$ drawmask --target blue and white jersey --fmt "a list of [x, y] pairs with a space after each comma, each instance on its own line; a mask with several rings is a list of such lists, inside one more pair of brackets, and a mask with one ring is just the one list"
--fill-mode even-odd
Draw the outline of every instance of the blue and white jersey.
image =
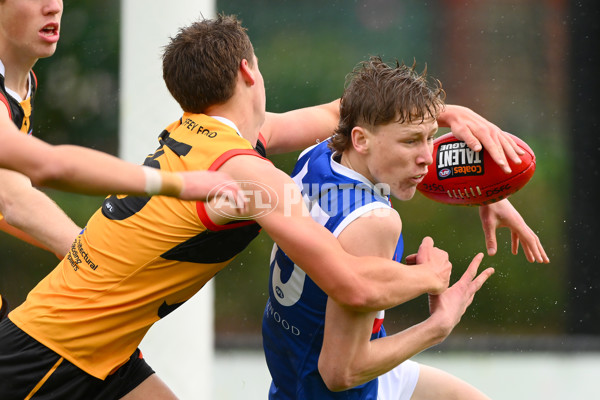
[[[263, 345], [268, 366], [273, 380], [269, 392], [269, 399], [307, 399], [377, 399], [377, 379], [347, 391], [339, 392], [330, 392], [322, 380], [318, 370], [318, 362], [323, 336], [327, 296], [278, 246], [274, 244], [270, 264], [270, 275], [269, 296], [263, 317], [262, 331], [263, 335]], [[375, 209], [391, 207], [389, 198], [378, 185], [373, 184], [360, 174], [336, 162], [332, 157], [332, 152], [327, 146], [327, 141], [306, 150], [301, 154], [292, 174], [292, 178], [300, 188], [304, 199], [314, 219], [333, 233], [336, 237], [352, 222], [362, 215]], [[382, 311], [374, 323], [372, 339], [385, 336]], [[403, 240], [401, 235], [393, 258], [400, 261], [403, 251]]]

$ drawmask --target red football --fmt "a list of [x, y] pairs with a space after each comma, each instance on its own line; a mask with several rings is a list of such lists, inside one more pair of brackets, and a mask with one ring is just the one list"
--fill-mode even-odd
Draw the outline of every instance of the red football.
[[525, 154], [521, 155], [522, 164], [515, 164], [509, 160], [509, 164], [512, 171], [509, 175], [497, 165], [485, 149], [475, 152], [469, 149], [464, 142], [455, 138], [451, 132], [438, 138], [434, 141], [433, 156], [433, 162], [429, 167], [428, 173], [417, 188], [422, 194], [431, 199], [445, 204], [474, 206], [489, 204], [503, 199], [522, 188], [534, 174], [536, 162], [534, 153], [526, 143], [514, 135], [510, 135], [521, 149], [525, 150]]

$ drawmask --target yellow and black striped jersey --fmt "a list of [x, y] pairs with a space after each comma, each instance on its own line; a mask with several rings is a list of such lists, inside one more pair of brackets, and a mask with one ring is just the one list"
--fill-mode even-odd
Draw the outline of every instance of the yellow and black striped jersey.
[[[141, 197], [116, 195], [107, 197], [102, 206], [91, 218], [86, 227], [73, 244], [70, 252], [60, 264], [29, 293], [26, 301], [9, 315], [10, 319], [24, 331], [93, 376], [103, 379], [128, 359], [152, 325], [191, 297], [248, 245], [259, 232], [259, 226], [251, 220], [218, 226], [208, 219], [203, 203], [161, 196]], [[198, 170], [215, 170], [227, 160], [238, 155], [263, 156], [226, 121], [201, 114], [184, 114], [180, 120], [170, 125], [159, 137], [160, 145], [156, 152], [146, 158], [145, 165], [171, 171]]]

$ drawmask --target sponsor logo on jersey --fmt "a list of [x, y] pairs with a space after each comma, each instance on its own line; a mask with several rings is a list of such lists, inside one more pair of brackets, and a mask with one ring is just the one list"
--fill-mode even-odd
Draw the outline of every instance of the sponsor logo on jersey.
[[269, 299], [266, 306], [265, 313], [265, 317], [278, 325], [286, 331], [290, 333], [295, 336], [301, 336], [301, 330], [296, 326], [291, 323], [284, 318], [282, 316], [273, 306], [270, 299]]
[[456, 177], [482, 175], [484, 174], [483, 151], [476, 152], [467, 147], [465, 143], [460, 141], [446, 143], [440, 144], [437, 153], [437, 175], [440, 180]]
[[86, 265], [94, 271], [98, 268], [98, 264], [95, 263], [91, 258], [88, 253], [84, 248], [81, 241], [81, 236], [78, 236], [72, 244], [70, 251], [65, 258], [70, 264], [74, 271], [78, 271], [82, 265]]
[[188, 129], [189, 130], [197, 134], [203, 135], [210, 138], [215, 138], [218, 134], [217, 132], [213, 131], [211, 131], [203, 126], [199, 124], [192, 119], [191, 118], [187, 118], [186, 120], [182, 122], [182, 125]]

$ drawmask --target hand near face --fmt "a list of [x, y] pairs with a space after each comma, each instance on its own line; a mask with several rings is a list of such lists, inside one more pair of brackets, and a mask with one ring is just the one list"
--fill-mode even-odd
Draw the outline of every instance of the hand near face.
[[445, 111], [440, 114], [437, 120], [440, 127], [449, 127], [455, 137], [465, 142], [469, 148], [475, 151], [480, 151], [482, 147], [486, 149], [494, 161], [507, 173], [512, 172], [507, 161], [507, 156], [514, 164], [520, 164], [521, 162], [519, 155], [524, 154], [511, 137], [497, 126], [473, 111], [465, 107], [450, 105], [446, 105]]

